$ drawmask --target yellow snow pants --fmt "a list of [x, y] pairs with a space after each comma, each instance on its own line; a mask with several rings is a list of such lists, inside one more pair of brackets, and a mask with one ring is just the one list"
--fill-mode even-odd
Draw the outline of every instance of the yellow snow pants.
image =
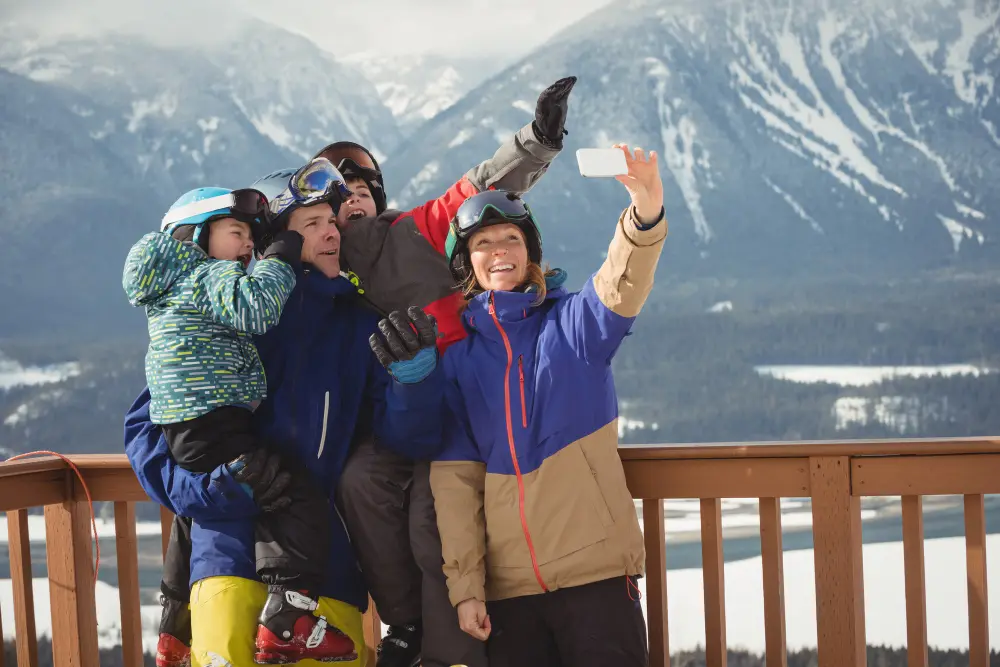
[[[232, 576], [216, 576], [197, 581], [191, 589], [190, 607], [192, 631], [191, 667], [255, 667], [254, 657], [257, 620], [267, 596], [267, 586], [259, 582]], [[354, 641], [358, 660], [334, 663], [339, 667], [365, 667], [366, 653], [363, 632], [362, 613], [352, 605], [328, 598], [320, 598], [316, 614], [324, 616], [330, 624], [338, 628]], [[318, 667], [331, 664], [307, 660], [296, 663], [300, 667]]]

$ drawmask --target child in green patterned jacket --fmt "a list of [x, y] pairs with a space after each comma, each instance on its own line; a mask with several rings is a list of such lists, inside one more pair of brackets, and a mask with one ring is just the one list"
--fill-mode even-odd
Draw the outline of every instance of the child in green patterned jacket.
[[[303, 239], [296, 231], [284, 231], [275, 236], [248, 274], [256, 239], [268, 237], [266, 226], [290, 201], [271, 201], [254, 189], [198, 188], [177, 199], [163, 219], [160, 231], [147, 234], [128, 252], [122, 284], [131, 304], [146, 309], [150, 340], [146, 361], [151, 421], [160, 425], [175, 462], [188, 471], [208, 473], [222, 466], [253, 496], [254, 455], [262, 449], [253, 429], [252, 412], [266, 396], [265, 374], [251, 336], [263, 334], [278, 323], [285, 303], [297, 280]], [[258, 558], [258, 572], [273, 594], [307, 599], [322, 582], [329, 544], [330, 506], [325, 493], [293, 470], [294, 478], [279, 502], [254, 497], [264, 511], [257, 520], [272, 537], [267, 562]], [[348, 192], [338, 171], [325, 159], [308, 164], [290, 179], [288, 195], [300, 206], [328, 202], [336, 209]], [[191, 638], [186, 610], [164, 602], [156, 665], [183, 664]], [[280, 636], [296, 615], [284, 612], [266, 624]], [[163, 580], [164, 600], [188, 600], [188, 590], [174, 590]], [[170, 538], [190, 531], [190, 519], [177, 517]], [[330, 659], [350, 650], [334, 632]]]
[[[144, 306], [149, 324], [149, 349], [146, 355], [146, 376], [152, 401], [149, 412], [154, 423], [165, 425], [187, 424], [225, 407], [242, 409], [247, 415], [266, 395], [265, 377], [250, 336], [263, 333], [275, 325], [293, 287], [303, 240], [296, 234], [287, 234], [270, 246], [251, 274], [246, 272], [254, 251], [254, 228], [267, 225], [267, 198], [255, 190], [226, 190], [222, 188], [198, 188], [180, 197], [165, 215], [161, 231], [148, 233], [130, 249], [121, 283], [132, 306]], [[182, 450], [177, 462], [193, 464], [206, 453], [192, 453], [194, 460]]]
[[265, 397], [267, 385], [250, 336], [264, 333], [278, 322], [284, 303], [294, 286], [302, 238], [290, 233], [270, 247], [251, 273], [246, 273], [254, 251], [253, 227], [267, 224], [267, 199], [255, 190], [230, 191], [219, 188], [201, 188], [182, 195], [164, 218], [163, 231], [146, 234], [129, 252], [122, 282], [131, 305], [145, 307], [148, 320], [150, 343], [146, 358], [146, 374], [151, 396], [151, 420], [157, 424], [176, 424], [198, 419], [221, 407], [253, 406]]

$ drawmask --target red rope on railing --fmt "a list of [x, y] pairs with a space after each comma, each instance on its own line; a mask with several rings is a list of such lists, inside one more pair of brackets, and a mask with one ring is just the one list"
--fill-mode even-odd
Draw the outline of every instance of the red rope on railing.
[[93, 533], [93, 540], [96, 547], [96, 559], [94, 575], [94, 580], [95, 588], [97, 583], [100, 563], [100, 546], [96, 523], [96, 518], [94, 510], [92, 498], [85, 480], [83, 476], [75, 464], [67, 457], [58, 453], [46, 450], [41, 450], [21, 454], [8, 458], [4, 462], [10, 462], [30, 457], [45, 456], [54, 456], [64, 461], [73, 470], [80, 482], [87, 498], [90, 514]]

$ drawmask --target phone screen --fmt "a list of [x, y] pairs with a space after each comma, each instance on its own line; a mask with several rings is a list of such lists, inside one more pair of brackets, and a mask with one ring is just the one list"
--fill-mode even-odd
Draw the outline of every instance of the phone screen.
[[584, 177], [612, 177], [629, 173], [623, 151], [617, 148], [601, 149], [589, 149], [578, 149], [576, 153], [580, 172]]

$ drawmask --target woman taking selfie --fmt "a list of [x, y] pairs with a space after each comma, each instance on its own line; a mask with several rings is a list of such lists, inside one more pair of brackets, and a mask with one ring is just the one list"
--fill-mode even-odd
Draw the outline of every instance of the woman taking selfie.
[[[516, 196], [499, 190], [478, 193], [461, 206], [453, 222], [447, 248], [452, 270], [470, 301], [462, 319], [469, 337], [451, 346], [442, 359], [447, 382], [444, 453], [432, 464], [431, 480], [450, 596], [464, 631], [488, 643], [490, 666], [635, 667], [647, 665], [646, 633], [635, 579], [644, 573], [643, 539], [618, 453], [617, 400], [610, 362], [646, 300], [667, 231], [656, 154], [622, 147], [629, 173], [617, 177], [631, 196], [631, 204], [618, 219], [605, 262], [579, 293], [562, 289], [563, 272], [543, 270], [540, 233], [528, 207]], [[409, 319], [396, 313], [379, 325], [384, 338], [372, 337], [372, 346], [384, 366], [410, 357], [417, 342], [406, 320], [424, 317], [412, 308]]]

